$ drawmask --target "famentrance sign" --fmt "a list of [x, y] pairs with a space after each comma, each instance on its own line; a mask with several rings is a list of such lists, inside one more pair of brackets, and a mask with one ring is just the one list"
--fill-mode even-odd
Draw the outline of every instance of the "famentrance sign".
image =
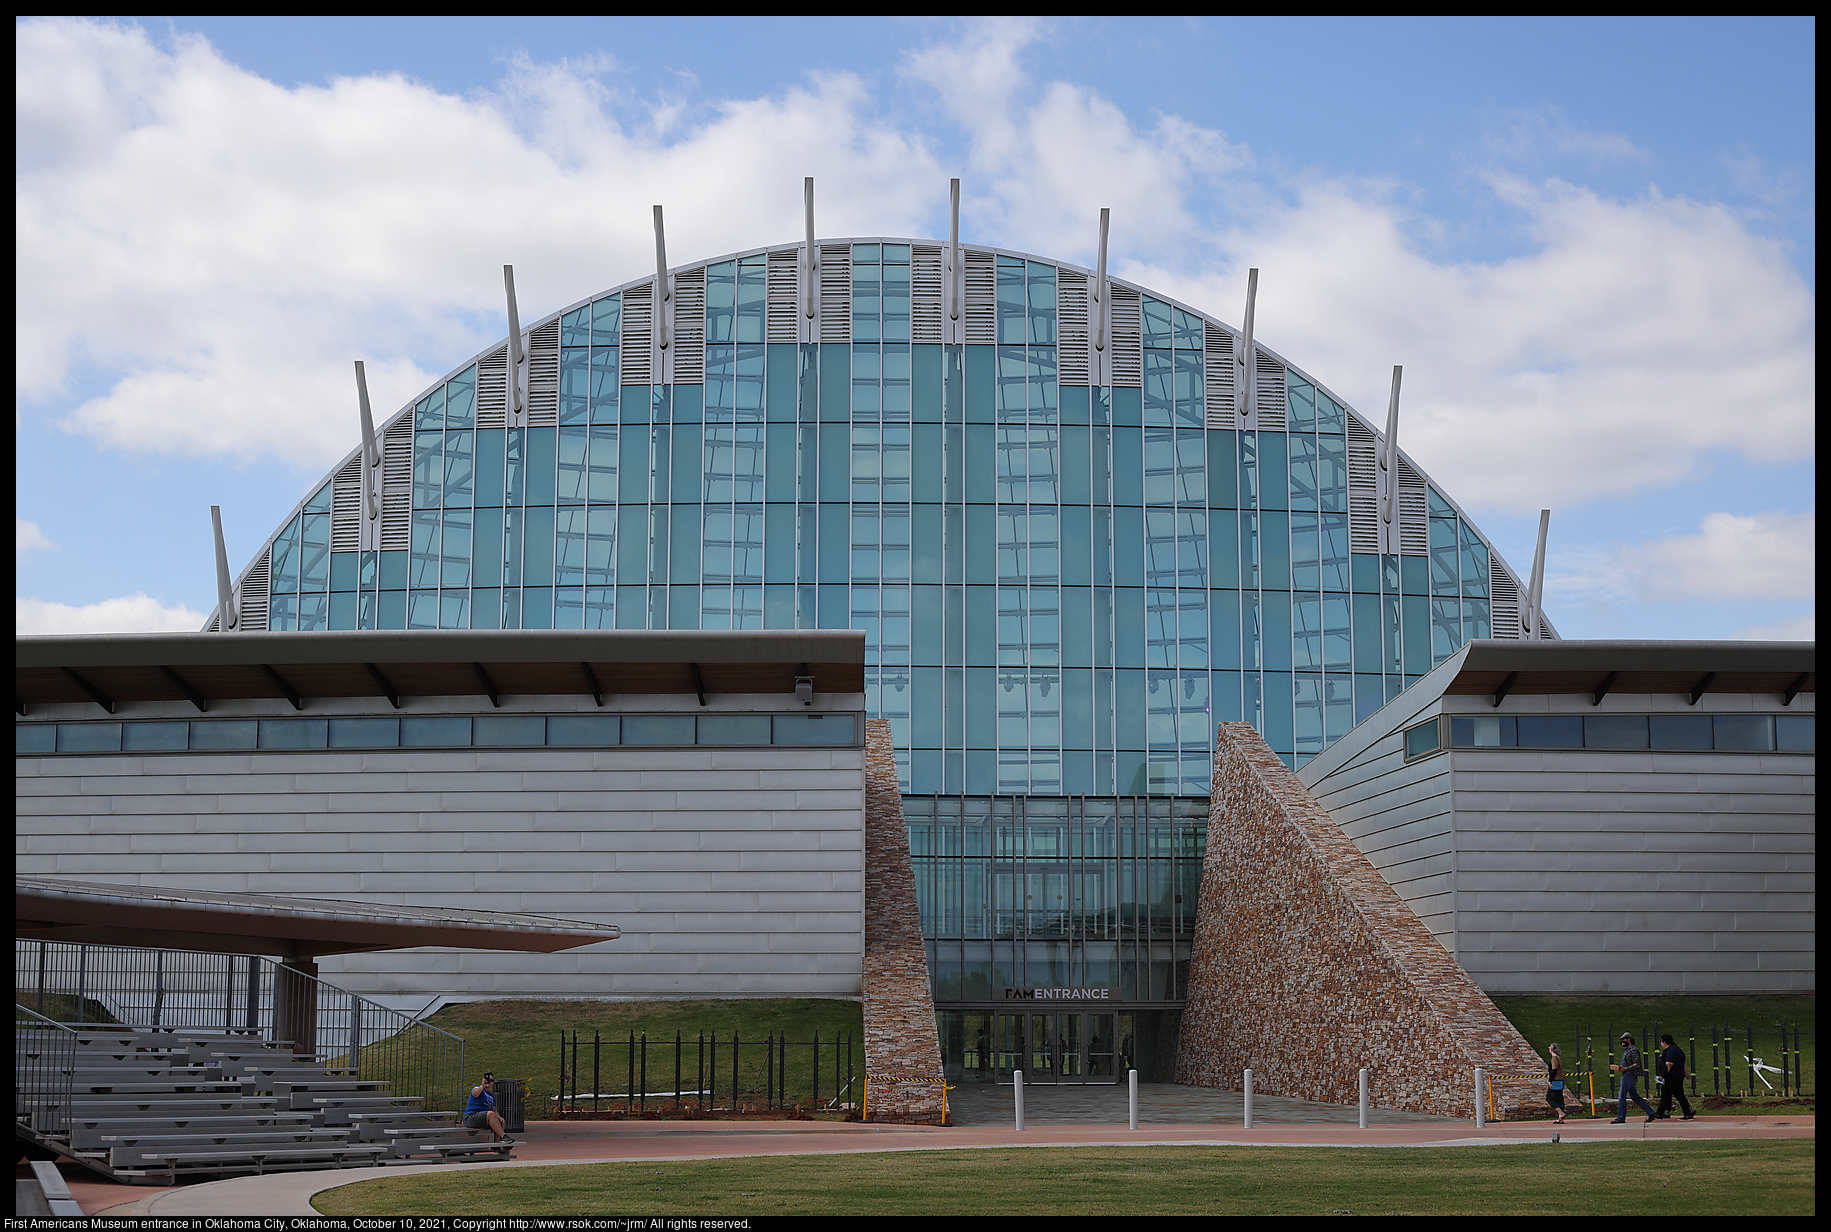
[[998, 1000], [1007, 1002], [1020, 1001], [1081, 1002], [1094, 1001], [1110, 1002], [1117, 1000], [1117, 989], [1113, 987], [1007, 987], [999, 988]]

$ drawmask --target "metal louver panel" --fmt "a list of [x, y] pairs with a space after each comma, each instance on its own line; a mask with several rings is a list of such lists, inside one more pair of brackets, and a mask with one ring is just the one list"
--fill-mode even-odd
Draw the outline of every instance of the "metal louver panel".
[[506, 382], [507, 350], [505, 342], [504, 347], [483, 357], [478, 364], [477, 426], [482, 429], [506, 427]]
[[1059, 384], [1079, 386], [1090, 384], [1090, 363], [1089, 320], [1090, 298], [1086, 275], [1062, 268], [1057, 275], [1058, 294]]
[[1234, 419], [1235, 399], [1235, 339], [1227, 331], [1211, 323], [1204, 322], [1204, 363], [1205, 423], [1208, 428], [1233, 428], [1237, 426]]
[[674, 282], [673, 331], [670, 341], [673, 352], [672, 379], [674, 384], [703, 385], [705, 378], [705, 341], [706, 275], [704, 267], [676, 274]]
[[1399, 550], [1402, 555], [1429, 556], [1428, 501], [1426, 480], [1402, 456], [1399, 461], [1399, 479], [1397, 516], [1399, 523]]
[[771, 251], [767, 259], [766, 308], [766, 340], [770, 343], [794, 344], [800, 340], [798, 324], [801, 248]]
[[1109, 283], [1111, 306], [1111, 361], [1112, 383], [1113, 387], [1142, 388], [1142, 304], [1140, 291], [1114, 283]]
[[1518, 585], [1501, 564], [1498, 558], [1490, 554], [1491, 629], [1493, 638], [1519, 640], [1522, 636]]
[[823, 343], [850, 343], [851, 313], [851, 296], [850, 245], [821, 245], [819, 276], [819, 340]]
[[385, 430], [383, 444], [383, 483], [380, 544], [382, 550], [408, 550], [411, 545], [411, 496], [413, 429], [410, 415], [403, 415]]
[[240, 628], [244, 631], [258, 632], [267, 630], [270, 607], [270, 549], [265, 549], [243, 579], [239, 596]]
[[654, 286], [651, 282], [625, 289], [622, 294], [620, 364], [620, 379], [623, 384], [645, 385], [652, 384], [652, 317]]
[[1348, 497], [1351, 551], [1359, 553], [1379, 553], [1378, 438], [1372, 430], [1350, 414], [1347, 421], [1349, 486]]
[[1285, 367], [1262, 352], [1256, 355], [1257, 369], [1254, 390], [1257, 414], [1257, 427], [1261, 430], [1285, 431], [1287, 427], [1288, 409], [1285, 379]]
[[360, 454], [335, 473], [333, 484], [331, 547], [333, 551], [356, 551], [360, 549], [362, 511], [362, 460]]
[[967, 343], [990, 345], [996, 343], [996, 259], [993, 253], [968, 251], [965, 256], [965, 339]]
[[943, 268], [941, 248], [932, 246], [913, 246], [911, 277], [912, 342], [936, 344], [942, 342], [942, 278]]
[[559, 354], [558, 342], [559, 331], [557, 319], [529, 332], [527, 347], [528, 379], [526, 423], [530, 426], [552, 426], [558, 423]]

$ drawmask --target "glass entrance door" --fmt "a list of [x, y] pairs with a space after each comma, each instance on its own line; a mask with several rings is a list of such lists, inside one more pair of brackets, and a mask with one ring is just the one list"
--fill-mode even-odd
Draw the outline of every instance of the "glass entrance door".
[[1083, 1013], [1068, 1010], [1037, 1013], [996, 1014], [992, 1024], [996, 1082], [1010, 1084], [1014, 1070], [1022, 1068], [1026, 1083], [1112, 1083], [1118, 1081], [1114, 1013]]

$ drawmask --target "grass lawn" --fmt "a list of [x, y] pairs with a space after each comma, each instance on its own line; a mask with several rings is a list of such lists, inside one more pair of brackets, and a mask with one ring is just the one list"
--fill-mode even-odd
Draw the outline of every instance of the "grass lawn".
[[[1771, 1072], [1764, 1076], [1776, 1088], [1771, 1094], [1758, 1075], [1754, 1081], [1754, 1099], [1748, 1099], [1747, 1033], [1752, 1024], [1755, 1054], [1771, 1067], [1781, 1065], [1779, 1022], [1800, 1025], [1800, 1067], [1805, 1093], [1816, 1096], [1815, 995], [1809, 994], [1727, 996], [1683, 995], [1654, 997], [1584, 996], [1494, 997], [1494, 1002], [1542, 1057], [1551, 1041], [1558, 1041], [1574, 1084], [1585, 1063], [1576, 1049], [1579, 1032], [1594, 1046], [1592, 1064], [1598, 1097], [1610, 1087], [1606, 1081], [1611, 1039], [1626, 1031], [1651, 1040], [1669, 1031], [1688, 1055], [1700, 1097], [1720, 1091], [1743, 1098], [1711, 1109], [1714, 1113], [1751, 1114], [1810, 1111], [1812, 1106], [1779, 1100], [1781, 1077]], [[1711, 1024], [1733, 1031], [1733, 1050], [1717, 1050], [1718, 1070], [1712, 1070]], [[1651, 1081], [1643, 1080], [1640, 1091], [1652, 1102]]]
[[[526, 1115], [535, 1120], [552, 1114], [560, 1084], [560, 1033], [579, 1032], [577, 1092], [592, 1091], [592, 1043], [594, 1032], [602, 1037], [597, 1086], [599, 1093], [622, 1093], [628, 1089], [629, 1037], [647, 1035], [647, 1092], [674, 1091], [674, 1041], [677, 1031], [683, 1036], [682, 1090], [695, 1089], [700, 1033], [718, 1036], [717, 1107], [731, 1105], [732, 1072], [730, 1043], [734, 1034], [742, 1041], [738, 1056], [740, 1102], [750, 1102], [766, 1088], [763, 1039], [770, 1033], [798, 1042], [811, 1041], [817, 1031], [822, 1042], [820, 1091], [823, 1104], [834, 1096], [835, 1055], [829, 1045], [844, 1034], [851, 1034], [853, 1071], [863, 1074], [862, 1006], [859, 1002], [818, 999], [771, 999], [639, 1002], [573, 1001], [492, 1001], [447, 1005], [426, 1021], [463, 1038], [469, 1081], [486, 1069], [503, 1078], [523, 1078], [530, 1084]], [[811, 1095], [811, 1048], [791, 1049], [786, 1078], [789, 1092]]]
[[602, 1164], [492, 1171], [483, 1179], [462, 1174], [378, 1179], [334, 1189], [313, 1200], [320, 1213], [343, 1216], [480, 1215], [1008, 1215], [1371, 1214], [1454, 1215], [1811, 1215], [1815, 1213], [1815, 1142], [1808, 1140], [1363, 1149], [1240, 1147], [1038, 1148]]

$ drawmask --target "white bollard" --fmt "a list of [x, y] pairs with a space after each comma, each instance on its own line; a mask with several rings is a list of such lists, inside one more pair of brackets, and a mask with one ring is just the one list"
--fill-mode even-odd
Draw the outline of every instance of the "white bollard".
[[1369, 1125], [1369, 1085], [1367, 1068], [1361, 1067], [1358, 1072], [1359, 1118], [1359, 1128], [1366, 1129]]
[[1129, 1126], [1132, 1131], [1136, 1131], [1139, 1127], [1138, 1098], [1138, 1077], [1136, 1069], [1130, 1069], [1128, 1073], [1129, 1089]]
[[1475, 1072], [1475, 1128], [1485, 1128], [1486, 1122], [1486, 1111], [1483, 1093], [1486, 1073], [1484, 1067], [1476, 1067]]
[[1248, 1129], [1253, 1128], [1253, 1071], [1249, 1068], [1244, 1070], [1244, 1107], [1243, 1128]]
[[1013, 1071], [1014, 1080], [1015, 1116], [1015, 1130], [1021, 1132], [1025, 1130], [1023, 1075], [1022, 1070]]

